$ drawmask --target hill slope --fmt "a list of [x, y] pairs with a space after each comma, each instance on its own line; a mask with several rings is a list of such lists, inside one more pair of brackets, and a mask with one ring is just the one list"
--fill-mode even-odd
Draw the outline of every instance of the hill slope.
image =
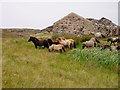
[[106, 35], [109, 36], [113, 36], [117, 35], [116, 36], [120, 35], [120, 26], [119, 26], [115, 24], [111, 21], [108, 19], [103, 17], [99, 20], [90, 18], [85, 18], [78, 15], [72, 12], [72, 13], [69, 14], [56, 22], [51, 26], [48, 27], [42, 30], [42, 31], [46, 31], [55, 33], [59, 34], [63, 33], [64, 34], [73, 34], [77, 36], [89, 35], [91, 31], [92, 32], [101, 32]]

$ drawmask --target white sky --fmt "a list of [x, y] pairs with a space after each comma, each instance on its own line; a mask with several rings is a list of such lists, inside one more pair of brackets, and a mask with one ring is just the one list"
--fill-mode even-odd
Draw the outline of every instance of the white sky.
[[9, 2], [6, 0], [5, 0], [0, 3], [0, 17], [1, 25], [0, 27], [5, 28], [38, 28], [42, 29], [50, 25], [51, 25], [58, 20], [62, 18], [68, 14], [72, 12], [74, 12], [79, 15], [86, 18], [93, 18], [100, 19], [101, 17], [105, 17], [111, 20], [116, 24], [118, 24], [118, 0], [112, 1], [114, 0], [105, 0], [101, 2], [100, 1], [102, 0], [98, 0], [97, 2], [93, 0], [90, 1], [92, 2], [89, 2], [85, 0], [79, 0], [79, 2], [68, 1], [64, 2], [63, 0], [62, 1], [52, 0], [48, 2], [48, 0], [42, 0], [38, 2], [37, 0], [30, 0], [32, 1], [25, 0], [23, 0], [27, 2], [23, 2], [19, 1], [17, 2], [13, 0], [9, 0], [11, 1]]

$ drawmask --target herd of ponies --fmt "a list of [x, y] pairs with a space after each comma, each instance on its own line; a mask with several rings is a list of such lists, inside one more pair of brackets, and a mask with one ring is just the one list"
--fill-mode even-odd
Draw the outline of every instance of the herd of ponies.
[[[32, 41], [36, 49], [38, 46], [44, 46], [44, 48], [47, 48], [49, 52], [53, 51], [57, 51], [64, 52], [66, 51], [66, 48], [73, 49], [71, 48], [76, 48], [76, 44], [75, 40], [71, 39], [67, 39], [63, 37], [59, 37], [54, 40], [50, 38], [46, 39], [44, 39], [40, 40], [35, 37], [31, 36], [30, 37], [28, 41], [28, 42]], [[82, 49], [86, 48], [95, 47], [99, 47], [102, 49], [100, 50], [109, 49], [110, 51], [117, 50], [117, 51], [120, 50], [120, 44], [119, 46], [120, 40], [120, 38], [116, 37], [109, 37], [107, 40], [107, 42], [110, 42], [110, 45], [105, 44], [107, 45], [102, 45], [100, 41], [95, 37], [96, 38], [92, 37], [91, 39], [82, 43]], [[105, 38], [104, 36], [103, 38]]]

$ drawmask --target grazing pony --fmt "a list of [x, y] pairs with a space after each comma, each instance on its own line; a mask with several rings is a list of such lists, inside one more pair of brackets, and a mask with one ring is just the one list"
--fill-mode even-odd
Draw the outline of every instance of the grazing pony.
[[60, 51], [60, 52], [64, 51], [65, 53], [65, 50], [64, 45], [58, 44], [59, 45], [53, 44], [50, 46], [49, 45], [48, 51], [50, 52], [54, 50], [55, 51]]
[[95, 38], [92, 38], [88, 41], [94, 41], [96, 44], [99, 43], [101, 42], [99, 40]]
[[28, 41], [28, 42], [32, 41], [34, 44], [36, 49], [37, 47], [38, 46], [43, 46], [47, 48], [49, 48], [49, 46], [47, 40], [38, 40], [38, 39], [34, 37], [30, 37]]
[[47, 39], [48, 42], [50, 46], [53, 44], [61, 44], [59, 42], [55, 42], [51, 39]]
[[92, 35], [96, 35], [94, 36], [100, 38], [105, 38], [105, 35], [100, 32], [94, 33], [96, 32], [91, 32]]
[[118, 42], [116, 43], [120, 42], [120, 41], [119, 37], [109, 37], [107, 40], [107, 42], [111, 42], [110, 45], [114, 44], [115, 47], [115, 42]]
[[84, 49], [85, 47], [89, 48], [90, 47], [96, 47], [97, 44], [100, 44], [100, 41], [95, 38], [92, 38], [88, 41], [83, 42], [82, 48]]
[[101, 47], [103, 48], [100, 50], [109, 49], [111, 51], [113, 51], [120, 50], [120, 45], [116, 46], [105, 45]]

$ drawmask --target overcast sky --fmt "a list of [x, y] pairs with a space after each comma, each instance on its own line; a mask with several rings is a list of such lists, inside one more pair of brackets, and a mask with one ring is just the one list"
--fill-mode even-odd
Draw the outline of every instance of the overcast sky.
[[1, 2], [0, 5], [0, 14], [1, 27], [8, 28], [28, 28], [38, 28], [42, 29], [48, 26], [53, 24], [53, 23], [67, 15], [72, 12], [73, 12], [85, 18], [93, 18], [100, 19], [101, 17], [105, 17], [111, 20], [116, 24], [118, 24], [118, 2], [114, 2], [110, 1], [112, 2]]

